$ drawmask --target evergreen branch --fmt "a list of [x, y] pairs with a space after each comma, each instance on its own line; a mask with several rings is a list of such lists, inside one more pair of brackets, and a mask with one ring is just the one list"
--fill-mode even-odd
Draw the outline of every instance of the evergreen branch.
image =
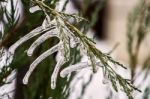
[[[108, 80], [112, 83], [114, 90], [118, 91], [118, 86], [117, 84], [122, 87], [129, 99], [133, 99], [131, 93], [135, 90], [139, 91], [138, 89], [131, 84], [125, 79], [116, 72], [108, 63], [109, 62], [110, 62], [123, 68], [126, 69], [126, 67], [121, 64], [108, 55], [103, 53], [95, 47], [94, 42], [85, 35], [77, 28], [73, 25], [68, 22], [68, 17], [73, 18], [78, 22], [78, 20], [81, 21], [86, 21], [85, 19], [75, 15], [69, 15], [62, 12], [59, 12], [45, 4], [43, 1], [36, 0], [32, 0], [32, 2], [36, 5], [40, 7], [41, 8], [36, 10], [43, 10], [45, 17], [46, 15], [45, 19], [40, 27], [36, 28], [26, 35], [19, 40], [9, 48], [9, 52], [13, 55], [14, 55], [16, 48], [17, 48], [22, 44], [28, 40], [36, 36], [37, 35], [41, 34], [41, 35], [29, 48], [27, 52], [28, 56], [31, 56], [36, 48], [42, 43], [46, 40], [52, 37], [56, 37], [59, 39], [59, 43], [49, 49], [43, 53], [36, 59], [32, 63], [23, 80], [23, 84], [27, 84], [30, 76], [34, 69], [46, 58], [52, 54], [56, 52], [58, 52], [59, 55], [60, 53], [60, 57], [57, 62], [53, 72], [51, 76], [51, 88], [54, 89], [56, 88], [56, 83], [58, 74], [62, 65], [63, 65], [70, 60], [70, 49], [73, 48], [77, 47], [85, 52], [85, 55], [90, 59], [84, 64], [82, 64], [74, 65], [73, 69], [76, 70], [81, 69], [86, 67], [85, 65], [86, 63], [88, 67], [92, 67], [94, 74], [97, 70], [97, 67], [101, 67], [103, 69], [104, 77], [109, 79]], [[69, 67], [63, 70], [72, 70], [67, 73], [74, 71]], [[62, 73], [65, 73], [66, 73], [66, 72], [59, 73], [63, 76], [67, 75]]]
[[[105, 73], [109, 73], [107, 75], [110, 80], [111, 81], [113, 86], [116, 91], [117, 91], [117, 84], [116, 86], [117, 82], [116, 81], [118, 81], [120, 85], [121, 86], [122, 86], [125, 92], [130, 99], [134, 99], [133, 98], [131, 94], [133, 90], [130, 89], [133, 89], [139, 91], [141, 90], [139, 90], [132, 85], [125, 79], [121, 77], [121, 76], [117, 74], [111, 66], [109, 66], [107, 62], [109, 61], [122, 67], [126, 69], [127, 68], [123, 66], [123, 65], [118, 62], [114, 61], [110, 56], [104, 54], [100, 51], [94, 46], [93, 42], [89, 41], [86, 36], [75, 27], [66, 20], [65, 20], [64, 16], [60, 15], [62, 14], [58, 12], [48, 6], [42, 2], [40, 1], [36, 1], [37, 5], [44, 8], [50, 11], [50, 14], [57, 18], [60, 18], [63, 23], [64, 24], [65, 24], [67, 28], [71, 31], [72, 31], [73, 34], [81, 40], [81, 42], [85, 48], [87, 52], [87, 57], [88, 55], [91, 61], [91, 63], [93, 67], [93, 72], [96, 72], [96, 66], [94, 62], [96, 62], [96, 60], [95, 60], [96, 57], [97, 58], [101, 61], [103, 66], [104, 66], [105, 70]], [[117, 80], [115, 81], [113, 80], [114, 77]], [[94, 57], [93, 59], [93, 55], [95, 57], [95, 58]]]

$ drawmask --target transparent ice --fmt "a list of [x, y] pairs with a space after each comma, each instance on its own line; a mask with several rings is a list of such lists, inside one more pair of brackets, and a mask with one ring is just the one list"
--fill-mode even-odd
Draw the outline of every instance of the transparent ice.
[[58, 74], [61, 67], [65, 62], [65, 60], [63, 56], [57, 63], [51, 77], [51, 88], [54, 89], [56, 88], [56, 83]]
[[[78, 63], [74, 65], [69, 66], [61, 71], [60, 74], [61, 77], [63, 78], [67, 76], [69, 74], [74, 71], [77, 71], [83, 69], [83, 68], [92, 67], [92, 64], [90, 64], [87, 62], [82, 62]], [[98, 68], [100, 64], [100, 63], [101, 62], [97, 62], [95, 63]], [[98, 69], [97, 67], [96, 69]]]

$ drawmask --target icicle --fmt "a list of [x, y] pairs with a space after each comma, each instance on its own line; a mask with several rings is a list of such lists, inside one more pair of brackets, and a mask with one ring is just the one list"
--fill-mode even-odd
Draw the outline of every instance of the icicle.
[[30, 66], [30, 67], [23, 80], [23, 83], [26, 84], [28, 83], [28, 80], [31, 74], [38, 64], [50, 55], [54, 53], [55, 52], [57, 52], [60, 46], [60, 44], [58, 44], [56, 45], [45, 52], [36, 59]]
[[65, 63], [64, 58], [64, 57], [60, 59], [60, 61], [59, 59], [56, 65], [53, 73], [52, 72], [51, 81], [51, 88], [54, 89], [56, 88], [56, 84], [58, 73], [60, 69], [61, 66]]
[[80, 62], [82, 63], [78, 63], [74, 65], [72, 65], [64, 69], [60, 72], [60, 75], [62, 78], [67, 77], [65, 76], [72, 72], [75, 71], [88, 67], [89, 67], [88, 63], [86, 62]]
[[102, 81], [103, 84], [105, 84], [109, 83], [109, 81], [107, 73], [105, 70], [105, 68], [101, 69], [103, 70], [103, 77], [104, 77]]
[[13, 55], [15, 51], [18, 46], [19, 46], [26, 41], [35, 36], [41, 33], [43, 29], [42, 29], [41, 25], [40, 27], [37, 27], [37, 28], [33, 30], [29, 33], [23, 37], [10, 47], [9, 50]]
[[107, 76], [105, 74], [104, 77], [102, 81], [103, 84], [108, 84], [109, 82], [109, 80]]
[[[88, 62], [80, 62], [82, 63], [78, 63], [74, 65], [72, 65], [64, 69], [60, 72], [60, 75], [63, 79], [65, 77], [70, 73], [74, 71], [77, 71], [87, 67], [91, 67], [93, 65], [86, 63]], [[98, 68], [98, 67], [100, 64], [100, 62], [96, 62], [97, 69], [96, 67], [97, 70]]]
[[17, 48], [23, 43], [30, 39], [31, 38], [42, 33], [42, 32], [55, 28], [53, 27], [49, 28], [51, 29], [43, 30], [43, 28], [41, 27], [42, 26], [38, 27], [37, 28], [33, 30], [29, 33], [23, 37], [14, 44], [9, 48], [9, 52], [11, 52], [11, 54], [15, 54], [14, 53], [16, 49]]
[[36, 12], [37, 11], [41, 10], [42, 9], [38, 6], [34, 6], [32, 7], [28, 10], [32, 13]]
[[34, 42], [33, 43], [30, 47], [27, 52], [28, 56], [32, 56], [33, 53], [36, 47], [38, 46], [46, 40], [51, 37], [57, 37], [57, 33], [56, 32], [52, 30], [53, 31], [49, 31], [44, 34], [41, 36]]

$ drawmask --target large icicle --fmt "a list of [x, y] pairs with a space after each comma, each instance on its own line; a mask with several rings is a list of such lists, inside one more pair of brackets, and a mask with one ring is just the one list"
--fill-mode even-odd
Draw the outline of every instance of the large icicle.
[[36, 48], [42, 43], [46, 40], [51, 37], [58, 37], [57, 34], [57, 32], [55, 31], [49, 31], [47, 32], [41, 36], [34, 42], [33, 43], [28, 50], [27, 53], [28, 56], [32, 56], [33, 53], [35, 49]]
[[[15, 54], [14, 53], [16, 49], [17, 48], [23, 43], [30, 39], [31, 38], [37, 35], [42, 33], [43, 32], [49, 30], [47, 29], [48, 30], [43, 30], [42, 26], [38, 27], [37, 28], [33, 30], [29, 33], [23, 37], [14, 44], [9, 48], [9, 52], [11, 52], [11, 54]], [[52, 27], [48, 29], [52, 29], [55, 27]]]
[[[82, 63], [78, 63], [74, 65], [72, 65], [64, 69], [60, 72], [60, 75], [63, 79], [65, 77], [70, 73], [74, 71], [75, 71], [88, 67], [92, 67], [92, 65], [87, 63], [88, 62], [80, 62]], [[97, 67], [100, 66], [100, 62], [96, 62], [96, 65]]]
[[60, 43], [56, 45], [45, 52], [41, 55], [31, 64], [29, 69], [26, 74], [23, 80], [23, 83], [26, 84], [28, 83], [28, 80], [31, 74], [38, 64], [42, 61], [47, 57], [54, 53], [55, 51], [56, 53], [59, 49], [60, 45]]
[[65, 62], [65, 60], [63, 56], [61, 59], [59, 59], [55, 67], [51, 77], [51, 88], [54, 89], [56, 88], [57, 77], [60, 69], [61, 67]]

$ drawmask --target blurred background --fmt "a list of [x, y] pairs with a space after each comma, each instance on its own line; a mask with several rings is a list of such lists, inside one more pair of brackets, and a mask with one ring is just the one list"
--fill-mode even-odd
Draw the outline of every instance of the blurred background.
[[[43, 16], [42, 12], [38, 11], [32, 14], [28, 11], [31, 4], [29, 0], [8, 0], [8, 2], [0, 1], [0, 30], [1, 35], [0, 46], [1, 49], [0, 54], [0, 70], [0, 99], [128, 99], [125, 93], [121, 90], [115, 92], [110, 83], [105, 81], [102, 70], [100, 68], [97, 73], [93, 74], [92, 70], [88, 69], [87, 68], [77, 72], [74, 72], [67, 77], [63, 78], [58, 77], [57, 87], [54, 91], [50, 87], [50, 76], [56, 63], [55, 59], [56, 57], [56, 53], [45, 60], [40, 64], [31, 77], [28, 85], [23, 85], [22, 80], [29, 67], [30, 63], [45, 50], [57, 43], [56, 37], [47, 41], [39, 47], [36, 51], [34, 56], [29, 58], [25, 53], [27, 49], [35, 39], [29, 41], [22, 46], [18, 48], [13, 62], [7, 64], [7, 60], [11, 60], [8, 49], [13, 43], [33, 29], [41, 24], [43, 20]], [[96, 41], [96, 47], [104, 53], [109, 53], [116, 60], [123, 64], [129, 68], [127, 70], [121, 69], [116, 66], [115, 70], [125, 78], [127, 79], [131, 79], [131, 83], [141, 90], [143, 92], [133, 92], [134, 99], [150, 99], [150, 60], [150, 18], [150, 0], [69, 0], [66, 6], [65, 12], [71, 14], [77, 13], [90, 21], [90, 24], [87, 28], [86, 35], [92, 38]], [[81, 58], [78, 51], [72, 50], [74, 53], [73, 61], [67, 64], [76, 63], [82, 61], [86, 61], [87, 59], [83, 57]], [[56, 4], [58, 10], [61, 9], [66, 0], [53, 0], [58, 1]], [[75, 24], [78, 28], [83, 27], [84, 23], [79, 24], [81, 25]], [[6, 12], [10, 14], [8, 16]]]

